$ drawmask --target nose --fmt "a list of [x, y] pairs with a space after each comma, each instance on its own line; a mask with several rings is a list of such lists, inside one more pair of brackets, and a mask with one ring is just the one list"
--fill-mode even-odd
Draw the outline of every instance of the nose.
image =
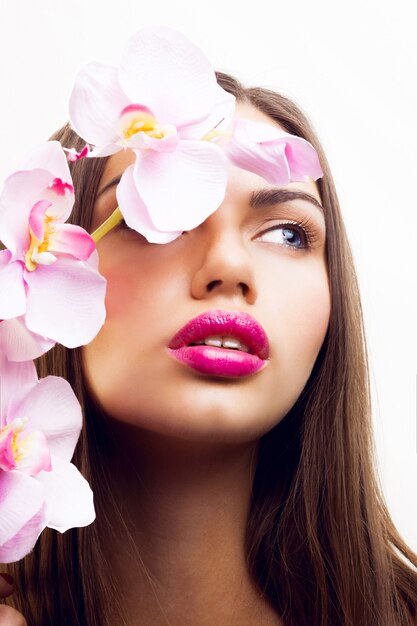
[[197, 268], [192, 278], [191, 285], [191, 295], [197, 299], [230, 300], [243, 301], [248, 304], [255, 304], [257, 297], [253, 262], [242, 232], [237, 225], [227, 218], [227, 214], [221, 207], [205, 221], [199, 228], [199, 235], [196, 240], [196, 246]]

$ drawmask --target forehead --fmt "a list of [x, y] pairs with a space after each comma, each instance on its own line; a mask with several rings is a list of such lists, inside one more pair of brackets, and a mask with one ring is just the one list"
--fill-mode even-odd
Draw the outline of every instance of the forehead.
[[268, 115], [257, 108], [249, 102], [244, 102], [238, 101], [236, 104], [236, 117], [248, 119], [255, 122], [260, 122], [264, 123], [269, 124], [285, 132], [285, 129], [281, 125]]

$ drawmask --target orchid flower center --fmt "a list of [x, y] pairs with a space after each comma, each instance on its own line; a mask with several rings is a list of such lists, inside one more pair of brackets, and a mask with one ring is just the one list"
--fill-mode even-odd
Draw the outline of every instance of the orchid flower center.
[[176, 134], [174, 126], [161, 124], [154, 116], [149, 108], [138, 104], [131, 104], [124, 108], [120, 115], [120, 136], [126, 143], [139, 133], [143, 133], [153, 139], [164, 139], [171, 135]]
[[19, 433], [24, 429], [23, 420], [17, 420], [12, 424], [1, 429], [0, 434], [0, 467], [2, 470], [9, 471], [16, 468], [18, 462], [22, 456], [22, 451], [19, 445], [18, 439], [19, 437]]
[[45, 215], [43, 219], [43, 238], [39, 239], [29, 225], [30, 245], [25, 256], [25, 266], [28, 271], [34, 271], [37, 267], [38, 264], [49, 265], [53, 263], [57, 258], [49, 252], [50, 240], [55, 231], [54, 226], [55, 216]]
[[25, 430], [29, 421], [27, 417], [17, 418], [7, 426], [3, 427], [0, 432], [0, 470], [6, 471], [19, 470], [28, 473], [33, 476], [43, 470], [50, 471], [51, 467], [51, 460], [45, 437], [40, 431], [34, 431], [30, 432], [24, 436], [21, 435]]

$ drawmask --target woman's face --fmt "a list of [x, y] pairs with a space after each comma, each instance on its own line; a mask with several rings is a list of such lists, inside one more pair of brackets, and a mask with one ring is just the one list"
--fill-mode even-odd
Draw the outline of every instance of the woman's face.
[[[150, 244], [138, 233], [120, 227], [107, 234], [98, 244], [101, 272], [108, 281], [106, 301], [107, 319], [96, 339], [83, 348], [83, 367], [91, 391], [108, 414], [117, 420], [157, 433], [189, 439], [229, 442], [249, 442], [266, 433], [283, 418], [298, 398], [310, 374], [326, 333], [330, 310], [330, 301], [325, 259], [325, 221], [319, 205], [320, 197], [315, 182], [293, 183], [278, 189], [309, 194], [292, 199], [274, 198], [271, 191], [277, 189], [255, 174], [232, 166], [224, 203], [204, 223], [168, 244]], [[269, 343], [269, 358], [258, 371], [241, 376], [202, 373], [173, 357], [168, 346], [174, 335], [190, 320], [206, 312], [219, 310], [249, 314], [265, 329]], [[98, 227], [117, 207], [114, 184], [97, 198], [92, 229]], [[130, 152], [121, 152], [109, 158], [100, 186], [102, 190], [134, 160]], [[238, 104], [238, 116], [279, 126], [251, 105]]]

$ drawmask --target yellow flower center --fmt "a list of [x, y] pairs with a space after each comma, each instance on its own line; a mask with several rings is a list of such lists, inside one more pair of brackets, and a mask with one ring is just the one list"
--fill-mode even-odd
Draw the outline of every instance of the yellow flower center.
[[155, 117], [144, 111], [132, 111], [123, 115], [126, 126], [124, 125], [122, 132], [124, 139], [129, 139], [139, 132], [143, 132], [154, 138], [160, 139], [164, 137], [164, 133]]
[[[119, 121], [118, 132], [122, 144], [129, 146], [129, 143], [132, 138], [141, 133], [152, 139], [162, 140], [170, 137], [174, 138], [177, 134], [176, 128], [169, 124], [162, 124], [156, 119], [151, 110], [145, 106], [138, 104], [131, 104], [124, 108], [121, 113]], [[145, 142], [140, 146], [141, 142], [136, 140], [135, 147], [140, 147], [144, 149], [148, 147]]]
[[41, 242], [34, 234], [29, 226], [30, 244], [29, 248], [27, 251], [25, 257], [25, 266], [28, 271], [33, 271], [37, 268], [38, 262], [38, 255], [48, 251], [50, 243], [50, 237], [54, 234], [55, 230], [52, 223], [57, 219], [53, 216], [45, 215], [44, 220], [43, 240]]
[[25, 446], [21, 447], [20, 433], [25, 429], [28, 419], [26, 418], [20, 418], [16, 419], [8, 426], [3, 427], [0, 432], [0, 441], [3, 440], [12, 432], [11, 445], [11, 451], [15, 466], [18, 465], [22, 458], [25, 452]]

